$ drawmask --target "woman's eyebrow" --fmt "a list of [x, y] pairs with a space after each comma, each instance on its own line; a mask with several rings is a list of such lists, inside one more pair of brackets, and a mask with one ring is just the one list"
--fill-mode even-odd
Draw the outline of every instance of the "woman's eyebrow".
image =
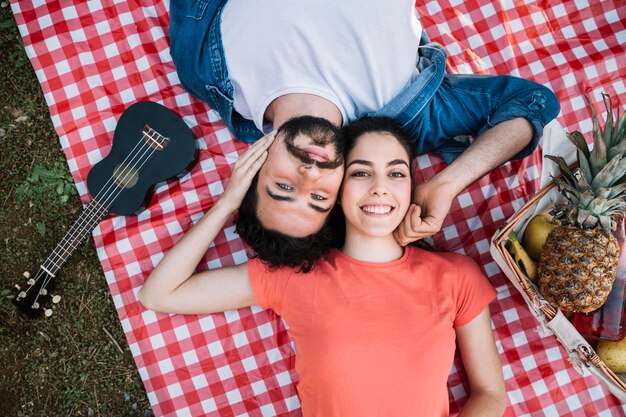
[[387, 166], [401, 165], [405, 165], [408, 167], [409, 165], [407, 161], [400, 159], [396, 159], [387, 163]]
[[358, 164], [370, 166], [373, 166], [373, 164], [371, 161], [363, 160], [358, 160], [358, 159], [350, 162], [347, 166], [348, 167], [354, 164]]
[[[409, 166], [407, 161], [400, 159], [394, 159], [386, 164], [386, 166], [403, 165]], [[346, 166], [348, 167], [354, 164], [359, 164], [369, 166], [373, 166], [373, 162], [365, 160], [353, 160]]]

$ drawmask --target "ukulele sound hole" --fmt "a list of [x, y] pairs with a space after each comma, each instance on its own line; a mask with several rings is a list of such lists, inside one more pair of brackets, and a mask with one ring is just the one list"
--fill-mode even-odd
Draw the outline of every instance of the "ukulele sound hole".
[[119, 164], [115, 169], [113, 173], [113, 179], [116, 185], [120, 187], [128, 189], [135, 186], [139, 178], [138, 171], [134, 166], [126, 164]]

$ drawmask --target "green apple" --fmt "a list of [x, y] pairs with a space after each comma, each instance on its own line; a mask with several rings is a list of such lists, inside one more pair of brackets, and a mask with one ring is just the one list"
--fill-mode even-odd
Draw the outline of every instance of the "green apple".
[[532, 259], [539, 262], [542, 248], [549, 234], [558, 225], [551, 223], [551, 216], [546, 213], [541, 213], [534, 216], [528, 224], [523, 235], [522, 244]]

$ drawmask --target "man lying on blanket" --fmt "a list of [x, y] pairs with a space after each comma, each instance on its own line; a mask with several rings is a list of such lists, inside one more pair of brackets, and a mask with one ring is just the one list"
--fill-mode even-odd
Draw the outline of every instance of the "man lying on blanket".
[[[521, 158], [532, 153], [546, 124], [557, 116], [560, 108], [556, 97], [549, 89], [529, 81], [509, 76], [456, 75], [444, 74], [446, 54], [442, 47], [429, 41], [416, 14], [413, 0], [379, 1], [375, 0], [307, 1], [184, 0], [171, 2], [171, 52], [184, 88], [214, 107], [237, 139], [252, 143], [293, 117], [316, 116], [303, 119], [305, 133], [290, 137], [287, 132], [271, 146], [267, 160], [254, 182], [239, 214], [237, 230], [260, 258], [274, 265], [298, 266], [300, 257], [324, 245], [329, 212], [335, 203], [343, 172], [342, 143], [330, 143], [334, 127], [345, 125], [365, 115], [386, 116], [395, 119], [411, 137], [418, 153], [437, 151], [449, 165], [427, 182], [416, 187], [411, 208], [394, 235], [402, 245], [438, 232], [456, 195], [486, 173], [508, 160]], [[453, 139], [464, 134], [477, 137], [471, 145]]]

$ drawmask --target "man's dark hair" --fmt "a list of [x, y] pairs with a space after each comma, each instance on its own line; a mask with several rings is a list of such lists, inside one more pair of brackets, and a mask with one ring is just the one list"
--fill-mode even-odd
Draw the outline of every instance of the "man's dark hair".
[[[303, 237], [295, 237], [265, 228], [261, 223], [257, 215], [258, 193], [257, 194], [258, 177], [257, 173], [240, 206], [236, 226], [236, 231], [244, 241], [256, 253], [247, 255], [251, 258], [258, 258], [271, 268], [290, 267], [303, 272], [308, 272], [312, 270], [316, 261], [326, 255], [331, 247], [337, 247], [344, 242], [338, 242], [335, 231], [338, 227], [345, 228], [342, 217], [338, 219], [337, 212], [341, 212], [341, 208], [334, 206], [322, 227], [317, 233]], [[343, 142], [340, 130], [326, 119], [309, 116], [300, 116], [287, 121], [278, 129], [277, 136], [282, 137], [289, 151], [306, 163], [316, 164], [320, 169], [333, 169], [343, 164]], [[294, 139], [301, 134], [306, 135], [315, 143], [322, 146], [332, 143], [336, 148], [336, 156], [335, 160], [323, 162], [312, 160], [307, 153], [302, 152], [293, 145]]]
[[325, 257], [331, 247], [339, 247], [343, 242], [337, 241], [336, 229], [345, 227], [342, 217], [337, 214], [341, 212], [340, 206], [334, 206], [320, 231], [314, 234], [300, 238], [291, 236], [275, 231], [267, 229], [261, 224], [256, 212], [258, 199], [257, 189], [258, 173], [254, 179], [240, 206], [236, 226], [236, 231], [244, 241], [254, 250], [255, 254], [248, 254], [249, 258], [260, 258], [269, 268], [290, 267], [303, 272], [308, 272], [312, 270], [316, 261]]

